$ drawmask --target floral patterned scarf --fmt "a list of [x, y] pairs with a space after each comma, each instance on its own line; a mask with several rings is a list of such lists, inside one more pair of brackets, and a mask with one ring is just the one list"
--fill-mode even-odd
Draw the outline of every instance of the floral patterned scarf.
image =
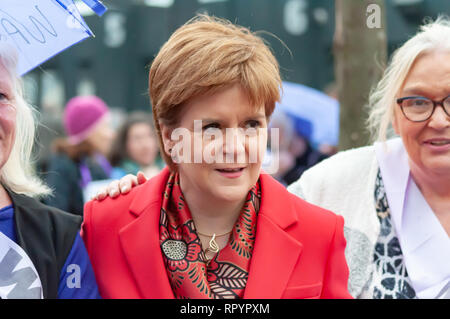
[[261, 195], [259, 181], [252, 188], [249, 192], [239, 217], [232, 231], [228, 244], [214, 256], [208, 264], [188, 207], [186, 203], [179, 184], [179, 174], [172, 173], [168, 180], [164, 194], [160, 217], [160, 244], [169, 280], [176, 298], [208, 299], [234, 299], [243, 297], [247, 281], [249, 268], [256, 234], [256, 220], [260, 205]]

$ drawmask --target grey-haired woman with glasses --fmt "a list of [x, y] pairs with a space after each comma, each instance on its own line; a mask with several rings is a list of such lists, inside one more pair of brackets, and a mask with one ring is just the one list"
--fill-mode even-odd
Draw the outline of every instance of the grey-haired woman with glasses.
[[[423, 26], [419, 32], [396, 51], [386, 72], [371, 96], [369, 124], [376, 139], [375, 145], [342, 152], [310, 169], [296, 182], [289, 187], [290, 191], [317, 205], [331, 210], [345, 217], [345, 235], [347, 240], [346, 257], [350, 268], [349, 291], [354, 297], [365, 298], [450, 298], [450, 62], [450, 19], [440, 17], [434, 22]], [[400, 137], [388, 138], [392, 129]]]

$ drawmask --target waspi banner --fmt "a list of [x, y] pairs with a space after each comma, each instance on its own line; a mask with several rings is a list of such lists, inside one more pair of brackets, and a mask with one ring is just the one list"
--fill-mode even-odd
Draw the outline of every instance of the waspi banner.
[[19, 56], [18, 73], [22, 75], [41, 64], [55, 55], [69, 47], [93, 35], [91, 31], [81, 16], [72, 0], [1, 0], [0, 5], [0, 45], [8, 44], [16, 49]]

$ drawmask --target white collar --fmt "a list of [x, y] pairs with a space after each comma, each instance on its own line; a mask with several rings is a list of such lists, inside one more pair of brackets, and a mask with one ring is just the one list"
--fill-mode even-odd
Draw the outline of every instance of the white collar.
[[441, 297], [449, 294], [450, 270], [450, 239], [410, 175], [410, 171], [407, 153], [400, 138], [396, 138], [382, 143], [375, 143], [375, 150], [389, 205], [391, 216], [401, 247], [406, 268], [417, 296], [421, 298], [432, 298]]

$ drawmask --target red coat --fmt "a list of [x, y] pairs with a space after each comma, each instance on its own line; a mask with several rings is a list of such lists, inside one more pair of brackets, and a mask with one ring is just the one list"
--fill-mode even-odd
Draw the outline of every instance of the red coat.
[[[268, 175], [262, 174], [260, 178], [262, 196], [260, 210], [258, 215], [256, 238], [244, 298], [352, 298], [347, 290], [348, 270], [344, 254], [346, 243], [343, 234], [343, 218], [323, 209], [308, 203], [290, 193], [280, 184]], [[85, 205], [85, 214], [82, 233], [95, 273], [99, 289], [103, 298], [174, 298], [166, 272], [159, 241], [159, 223], [162, 195], [170, 172], [166, 168], [158, 175], [130, 192], [115, 199], [108, 198], [100, 202], [92, 200]]]

